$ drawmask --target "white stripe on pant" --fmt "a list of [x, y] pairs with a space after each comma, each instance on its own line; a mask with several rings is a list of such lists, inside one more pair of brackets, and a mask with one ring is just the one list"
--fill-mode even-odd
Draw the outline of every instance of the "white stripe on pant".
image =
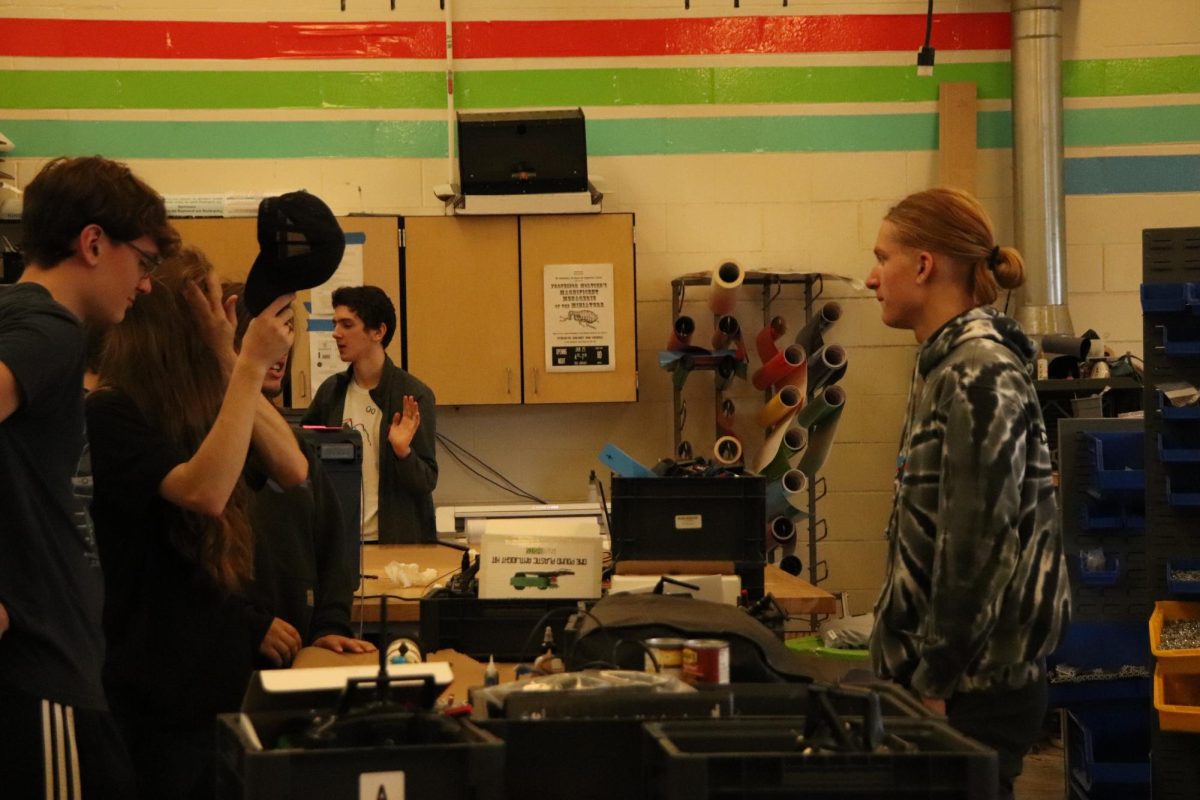
[[75, 729], [73, 708], [42, 700], [44, 786], [46, 800], [80, 800], [82, 796], [80, 782], [78, 754], [75, 739]]

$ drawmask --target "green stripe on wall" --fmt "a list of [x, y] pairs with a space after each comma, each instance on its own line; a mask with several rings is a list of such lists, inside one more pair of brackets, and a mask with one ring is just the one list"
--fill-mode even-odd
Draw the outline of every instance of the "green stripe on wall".
[[[1008, 62], [939, 65], [934, 80], [918, 78], [912, 66], [640, 68], [468, 71], [456, 73], [456, 104], [464, 109], [554, 106], [624, 106], [643, 105], [934, 101], [941, 81], [975, 81], [980, 99], [1010, 99], [1011, 75]], [[25, 109], [48, 108], [88, 109], [105, 108], [202, 109], [299, 108], [444, 108], [445, 102], [444, 73], [437, 71], [364, 72], [318, 71], [46, 71], [18, 70], [5, 72], [0, 107]], [[1079, 61], [1064, 64], [1064, 94], [1069, 97], [1119, 96], [1200, 92], [1200, 55], [1165, 58]]]
[[[443, 157], [447, 151], [444, 121], [290, 121], [282, 122], [25, 120], [0, 118], [0, 127], [18, 146], [13, 157], [42, 157], [99, 153], [118, 158], [301, 158]], [[587, 121], [588, 153], [594, 156], [766, 152], [836, 152], [930, 150], [937, 147], [937, 116], [933, 113], [906, 114], [753, 116], [593, 119]], [[1200, 105], [1110, 109], [1074, 109], [1064, 113], [1064, 137], [1066, 146], [1129, 145], [1200, 141]], [[1007, 111], [987, 111], [977, 115], [977, 145], [983, 149], [1012, 147], [1011, 113]]]
[[[509, 70], [456, 73], [456, 105], [461, 108], [496, 108], [540, 106], [572, 106], [785, 103], [936, 101], [939, 82], [917, 77], [914, 66], [857, 66], [853, 67], [757, 67], [580, 69], [516, 71]], [[976, 81], [980, 99], [1007, 98], [1012, 94], [1008, 62], [946, 65], [938, 68], [939, 81]]]
[[4, 88], [0, 93], [0, 107], [25, 109], [48, 108], [100, 109], [105, 108], [210, 109], [289, 108], [446, 108], [445, 76], [443, 72], [165, 71], [9, 71], [3, 73]]
[[1200, 92], [1200, 55], [1154, 58], [1069, 61], [1063, 63], [1063, 93], [1069, 97], [1090, 97], [1193, 93]]
[[2, 120], [2, 131], [19, 146], [11, 154], [15, 157], [46, 157], [102, 154], [111, 158], [289, 158], [444, 157], [446, 153], [446, 123], [433, 121], [247, 122], [197, 122], [42, 120]]

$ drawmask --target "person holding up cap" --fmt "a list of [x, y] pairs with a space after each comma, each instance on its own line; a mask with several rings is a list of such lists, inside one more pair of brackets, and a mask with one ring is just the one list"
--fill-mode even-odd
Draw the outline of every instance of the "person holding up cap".
[[211, 265], [198, 250], [188, 248], [164, 262], [156, 277], [154, 290], [106, 338], [100, 362], [101, 385], [87, 396], [86, 407], [95, 479], [93, 511], [107, 591], [103, 622], [109, 648], [104, 668], [105, 690], [133, 759], [141, 797], [211, 797], [214, 790], [215, 714], [238, 710], [253, 669], [288, 663], [302, 644], [294, 627], [251, 602], [245, 594], [253, 578], [253, 541], [248, 513], [250, 493], [242, 476], [248, 457], [281, 487], [297, 486], [306, 480], [308, 464], [288, 424], [260, 392], [267, 371], [284, 357], [293, 342], [291, 294], [275, 298], [249, 325], [239, 353], [233, 347], [235, 323], [232, 303], [224, 303]]
[[101, 625], [104, 583], [92, 522], [87, 508], [92, 486], [84, 422], [83, 377], [85, 358], [84, 325], [106, 327], [120, 322], [138, 297], [151, 291], [151, 272], [178, 247], [178, 236], [168, 221], [163, 199], [124, 165], [99, 157], [51, 160], [26, 187], [22, 215], [25, 270], [17, 284], [0, 288], [0, 527], [0, 747], [0, 779], [5, 797], [110, 798], [131, 796], [134, 778], [129, 758], [106, 702], [100, 677], [105, 648]]
[[[253, 585], [249, 594], [257, 605], [291, 624], [304, 645], [348, 653], [375, 652], [375, 645], [353, 637], [349, 618], [352, 597], [359, 580], [357, 550], [352, 548], [334, 485], [310, 445], [300, 442], [308, 463], [308, 481], [287, 489], [255, 468], [247, 477], [254, 494], [251, 513], [255, 552]], [[223, 287], [224, 297], [236, 301], [237, 326], [234, 343], [239, 350], [252, 318], [241, 297], [245, 288], [243, 284], [228, 284]], [[281, 395], [289, 358], [287, 354], [267, 371], [262, 386], [263, 395], [270, 400]]]
[[332, 294], [334, 335], [340, 358], [351, 365], [345, 372], [331, 376], [320, 386], [302, 422], [360, 430], [363, 440], [363, 541], [389, 544], [436, 542], [432, 492], [437, 483], [438, 471], [435, 449], [435, 398], [432, 389], [393, 363], [384, 351], [396, 329], [396, 310], [385, 292], [375, 286], [340, 287]]
[[1060, 642], [1070, 613], [1069, 584], [1052, 478], [1046, 430], [1031, 374], [1036, 347], [1013, 320], [991, 307], [1000, 290], [1021, 286], [1025, 268], [1018, 250], [997, 245], [990, 220], [976, 198], [955, 189], [932, 189], [908, 196], [888, 212], [881, 225], [874, 250], [877, 261], [866, 282], [879, 302], [884, 325], [914, 331], [919, 346], [897, 463], [895, 496], [887, 531], [890, 547], [887, 577], [876, 605], [870, 648], [876, 673], [912, 689], [930, 709], [948, 716], [949, 724], [998, 751], [1000, 797], [1009, 798], [1024, 755], [1039, 735], [1047, 707], [1045, 660]]

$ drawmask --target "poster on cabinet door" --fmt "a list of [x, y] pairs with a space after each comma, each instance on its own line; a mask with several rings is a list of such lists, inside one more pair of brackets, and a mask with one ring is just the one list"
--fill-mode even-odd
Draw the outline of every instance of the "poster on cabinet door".
[[586, 372], [615, 371], [615, 332], [613, 264], [566, 264], [544, 265], [544, 317], [547, 372]]

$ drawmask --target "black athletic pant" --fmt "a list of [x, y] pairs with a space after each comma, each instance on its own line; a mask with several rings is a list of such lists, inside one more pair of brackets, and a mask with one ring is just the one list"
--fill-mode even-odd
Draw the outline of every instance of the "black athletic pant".
[[1013, 796], [1014, 779], [1021, 774], [1023, 758], [1040, 736], [1048, 704], [1046, 679], [1042, 678], [1023, 688], [996, 692], [971, 692], [955, 694], [947, 701], [947, 714], [950, 725], [970, 737], [996, 750], [998, 754], [999, 790], [998, 797], [1002, 800], [1010, 800]]
[[0, 686], [0, 793], [10, 800], [109, 800], [122, 800], [135, 797], [136, 789], [128, 754], [111, 715], [106, 712], [66, 706]]

